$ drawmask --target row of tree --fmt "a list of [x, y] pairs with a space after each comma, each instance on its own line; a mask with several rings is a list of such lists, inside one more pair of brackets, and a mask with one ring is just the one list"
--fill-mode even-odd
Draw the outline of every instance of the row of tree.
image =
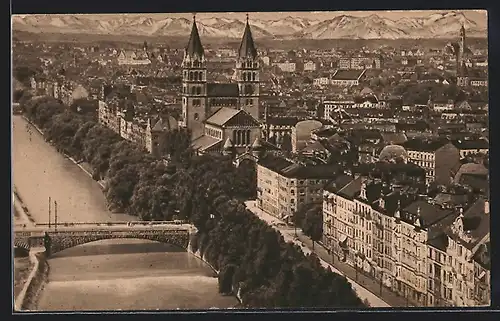
[[[299, 248], [291, 243], [286, 243], [281, 235], [250, 212], [240, 200], [255, 192], [248, 186], [255, 186], [255, 174], [248, 163], [235, 168], [230, 158], [222, 155], [206, 155], [198, 156], [191, 153], [180, 132], [173, 132], [171, 139], [180, 143], [165, 146], [171, 154], [171, 160], [167, 165], [151, 156], [146, 151], [120, 139], [118, 135], [106, 128], [77, 114], [50, 98], [42, 98], [25, 104], [26, 115], [44, 130], [47, 140], [52, 142], [58, 149], [88, 162], [93, 170], [95, 180], [107, 180], [106, 197], [111, 207], [136, 215], [145, 220], [186, 219], [193, 223], [199, 231], [192, 239], [192, 250], [201, 254], [206, 260], [219, 271], [219, 289], [221, 293], [233, 293], [238, 295], [247, 307], [364, 307], [363, 303], [357, 296], [346, 279], [328, 269], [324, 269], [315, 255], [305, 256]], [[304, 227], [309, 233], [318, 233], [311, 228], [319, 217], [311, 214]]]

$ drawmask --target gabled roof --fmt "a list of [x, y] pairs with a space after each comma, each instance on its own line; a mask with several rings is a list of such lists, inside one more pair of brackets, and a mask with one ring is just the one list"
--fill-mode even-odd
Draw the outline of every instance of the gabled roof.
[[201, 58], [204, 54], [204, 50], [201, 42], [196, 23], [196, 20], [193, 20], [193, 23], [191, 32], [188, 44], [185, 50], [186, 50], [186, 54], [190, 55], [191, 56], [197, 55]]
[[433, 225], [447, 216], [453, 213], [452, 211], [444, 209], [436, 205], [429, 204], [429, 203], [423, 200], [419, 200], [412, 203], [403, 210], [414, 215], [419, 215], [424, 227], [425, 226]]
[[172, 130], [177, 128], [177, 121], [172, 116], [169, 116], [165, 117], [160, 117], [151, 121], [151, 131], [154, 132], [160, 132]]
[[258, 121], [245, 111], [226, 107], [222, 107], [205, 121], [207, 123], [218, 126], [225, 126], [229, 121], [233, 119], [239, 115], [242, 116], [244, 122], [248, 125], [259, 126]]
[[195, 150], [205, 151], [206, 150], [218, 144], [222, 144], [222, 140], [206, 135], [204, 135], [198, 138], [197, 138], [192, 142], [191, 147]]
[[402, 144], [403, 147], [407, 150], [413, 151], [430, 152], [435, 152], [435, 151], [449, 143], [447, 140], [442, 139], [428, 140], [416, 139], [412, 139]]
[[479, 242], [485, 238], [490, 231], [490, 218], [488, 213], [484, 209], [490, 205], [484, 203], [488, 202], [483, 198], [478, 198], [464, 213], [462, 218], [463, 230], [467, 232], [460, 236], [460, 232], [453, 229], [451, 225], [447, 231], [448, 235], [460, 243], [465, 247], [472, 250]]
[[238, 57], [241, 58], [251, 58], [253, 59], [257, 57], [257, 52], [252, 35], [250, 27], [248, 20], [248, 16], [243, 36], [240, 45], [238, 53]]
[[347, 199], [352, 199], [361, 191], [361, 187], [363, 182], [363, 178], [362, 177], [358, 177], [343, 187], [343, 188], [339, 190], [338, 194], [342, 196], [349, 198]]
[[365, 72], [365, 70], [339, 70], [333, 75], [332, 79], [335, 80], [359, 80], [359, 79]]

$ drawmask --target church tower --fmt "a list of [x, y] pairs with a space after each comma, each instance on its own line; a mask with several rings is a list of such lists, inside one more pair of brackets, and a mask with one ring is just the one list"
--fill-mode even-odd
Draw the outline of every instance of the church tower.
[[182, 95], [182, 111], [183, 109], [182, 122], [183, 126], [193, 130], [202, 127], [202, 122], [205, 118], [207, 114], [207, 72], [204, 51], [197, 28], [195, 17], [194, 16], [192, 28], [188, 44], [184, 52], [184, 56], [182, 64], [183, 72]]
[[239, 91], [239, 107], [247, 112], [256, 119], [259, 119], [260, 76], [259, 74], [260, 68], [256, 49], [250, 28], [247, 15], [246, 25], [239, 49], [236, 64], [236, 79], [238, 83]]
[[467, 58], [466, 35], [465, 29], [463, 24], [460, 31], [460, 36], [459, 51], [457, 55], [457, 85], [462, 87], [463, 86], [468, 86], [469, 84], [468, 69], [466, 65]]
[[460, 42], [460, 55], [462, 60], [463, 60], [467, 57], [465, 57], [466, 49], [466, 34], [464, 26], [462, 25], [460, 32], [461, 41]]

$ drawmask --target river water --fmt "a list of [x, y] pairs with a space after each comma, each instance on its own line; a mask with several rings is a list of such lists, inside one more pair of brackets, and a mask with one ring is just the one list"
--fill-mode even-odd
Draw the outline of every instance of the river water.
[[[39, 299], [38, 309], [46, 311], [105, 310], [130, 310], [228, 308], [237, 305], [237, 300], [230, 296], [223, 296], [218, 293], [217, 280], [208, 266], [200, 260], [187, 252], [169, 245], [143, 240], [123, 239], [100, 241], [82, 245], [59, 252], [49, 259], [50, 271], [48, 281]], [[95, 222], [136, 220], [133, 216], [111, 213], [107, 210], [105, 198], [98, 184], [71, 162], [58, 153], [33, 128], [30, 135], [26, 129], [26, 122], [18, 116], [13, 116], [13, 172], [14, 184], [36, 222], [48, 222], [48, 200], [49, 196], [58, 202], [58, 222]]]

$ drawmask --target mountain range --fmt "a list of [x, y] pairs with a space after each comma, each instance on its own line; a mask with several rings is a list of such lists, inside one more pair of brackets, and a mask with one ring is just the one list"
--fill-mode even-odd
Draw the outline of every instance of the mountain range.
[[[317, 20], [290, 16], [280, 20], [267, 20], [251, 19], [252, 33], [255, 38], [294, 39], [400, 39], [453, 38], [459, 36], [461, 25], [465, 28], [469, 37], [487, 37], [486, 25], [466, 16], [463, 12], [455, 11], [436, 13], [421, 17], [404, 17], [397, 20], [393, 20], [374, 14], [364, 17], [348, 15], [338, 15], [331, 19]], [[154, 15], [111, 15], [104, 17], [99, 17], [91, 15], [52, 15], [18, 15], [12, 17], [12, 29], [22, 31], [37, 33], [104, 34], [122, 36], [130, 35], [151, 36], [188, 36], [191, 29], [192, 21], [179, 17], [158, 17]], [[197, 18], [199, 32], [202, 37], [241, 38], [245, 22], [237, 19], [221, 18]]]

